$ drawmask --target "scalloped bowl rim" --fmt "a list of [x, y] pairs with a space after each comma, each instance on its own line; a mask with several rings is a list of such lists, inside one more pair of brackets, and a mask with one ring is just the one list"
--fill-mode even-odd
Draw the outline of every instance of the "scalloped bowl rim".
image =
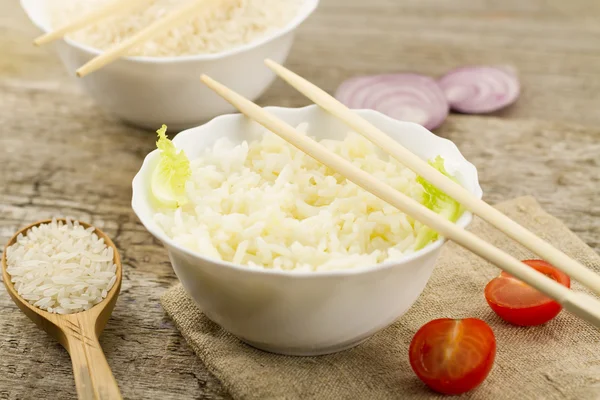
[[[131, 56], [121, 57], [120, 60], [124, 61], [154, 64], [163, 64], [183, 62], [205, 61], [218, 60], [249, 51], [275, 40], [293, 31], [301, 25], [317, 8], [320, 0], [304, 0], [297, 15], [286, 25], [268, 34], [248, 43], [223, 51], [215, 53], [163, 57], [155, 56]], [[101, 54], [105, 51], [75, 41], [64, 36], [63, 40], [72, 47], [96, 56]], [[24, 4], [25, 0], [20, 0], [20, 5], [30, 19], [39, 29], [45, 33], [49, 32], [50, 28], [32, 15]]]
[[[347, 276], [365, 274], [378, 270], [382, 270], [407, 264], [438, 249], [445, 243], [446, 239], [442, 237], [417, 251], [406, 255], [401, 258], [372, 265], [367, 265], [346, 269], [323, 271], [304, 271], [251, 268], [240, 264], [210, 258], [181, 246], [172, 239], [150, 218], [144, 217], [137, 207], [144, 195], [135, 188], [142, 188], [145, 172], [154, 158], [158, 156], [159, 150], [155, 149], [146, 156], [139, 170], [132, 181], [132, 209], [148, 232], [165, 244], [168, 249], [173, 248], [208, 265], [215, 264], [219, 267], [228, 268], [246, 273], [255, 273], [297, 278], [318, 278], [338, 276]], [[371, 114], [397, 125], [402, 125], [416, 127], [426, 135], [434, 136], [438, 140], [454, 148], [460, 157], [461, 169], [470, 169], [474, 176], [475, 185], [471, 193], [481, 199], [483, 194], [479, 182], [477, 168], [465, 158], [455, 144], [451, 141], [436, 135], [420, 125], [410, 122], [396, 120], [376, 111], [367, 109], [355, 109], [352, 111], [362, 114]], [[174, 138], [173, 142], [176, 146], [186, 136], [195, 134], [198, 129], [209, 130], [226, 119], [233, 119], [248, 118], [241, 114], [237, 113], [218, 116], [202, 125], [182, 131]], [[315, 104], [303, 107], [295, 108], [273, 106], [263, 107], [266, 111], [299, 112], [319, 107]], [[465, 229], [472, 221], [474, 215], [466, 209], [463, 214], [455, 224]]]

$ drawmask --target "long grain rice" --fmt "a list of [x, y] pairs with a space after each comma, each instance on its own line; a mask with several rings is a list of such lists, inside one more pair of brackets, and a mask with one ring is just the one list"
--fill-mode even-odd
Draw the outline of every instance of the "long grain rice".
[[31, 228], [25, 235], [19, 235], [16, 242], [7, 249], [7, 271], [18, 294], [34, 306], [53, 313], [66, 314], [87, 310], [102, 301], [116, 282], [116, 267], [113, 249], [94, 233], [94, 228], [86, 228], [68, 219], [66, 223], [54, 221]]
[[[191, 17], [189, 21], [171, 29], [131, 50], [128, 55], [161, 57], [191, 55], [222, 52], [251, 42], [267, 35], [287, 25], [298, 12], [303, 0], [222, 0], [214, 4], [210, 2], [206, 9]], [[114, 15], [84, 29], [72, 33], [67, 36], [75, 41], [98, 49], [105, 50], [131, 36], [180, 5], [191, 0], [155, 0], [146, 6], [132, 12]], [[52, 26], [60, 26], [100, 6], [108, 0], [53, 0], [51, 11]]]
[[[216, 260], [222, 260], [255, 268], [303, 271], [325, 271], [373, 265], [386, 261], [400, 258], [413, 251], [416, 239], [423, 225], [329, 169], [270, 132], [265, 131], [259, 140], [234, 144], [224, 137], [199, 157], [191, 160], [192, 174], [186, 185], [187, 204], [177, 209], [156, 209], [155, 220], [168, 236], [183, 247]], [[352, 133], [343, 140], [321, 140], [320, 143], [393, 187], [422, 203], [424, 191], [412, 171], [389, 157], [381, 156], [373, 144], [361, 136]], [[298, 128], [305, 131], [308, 126], [304, 124]]]

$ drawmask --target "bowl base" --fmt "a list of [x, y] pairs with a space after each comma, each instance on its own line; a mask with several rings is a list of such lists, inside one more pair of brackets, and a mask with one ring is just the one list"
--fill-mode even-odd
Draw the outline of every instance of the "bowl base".
[[[138, 129], [151, 131], [153, 133], [162, 126], [163, 123], [142, 122], [130, 120], [117, 116], [116, 116], [122, 123], [130, 127]], [[186, 123], [164, 123], [168, 128], [169, 135], [175, 134], [188, 129], [199, 126], [207, 122], [209, 120], [198, 120], [198, 121]]]
[[266, 345], [262, 343], [258, 343], [243, 339], [238, 337], [239, 340], [250, 346], [263, 351], [276, 354], [290, 356], [298, 356], [303, 357], [318, 356], [336, 353], [355, 347], [369, 339], [373, 335], [368, 335], [367, 337], [363, 337], [357, 340], [352, 341], [329, 347], [314, 349], [306, 349], [306, 350], [297, 348], [277, 347]]

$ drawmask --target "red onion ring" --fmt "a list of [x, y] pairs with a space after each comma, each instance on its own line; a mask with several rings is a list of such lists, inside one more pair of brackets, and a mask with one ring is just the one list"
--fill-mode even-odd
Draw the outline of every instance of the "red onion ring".
[[449, 112], [449, 106], [444, 94], [434, 79], [426, 76], [415, 74], [390, 74], [386, 75], [364, 76], [350, 79], [342, 83], [335, 94], [336, 98], [351, 109], [373, 109], [391, 117], [400, 120], [418, 123], [428, 129], [435, 129], [445, 120]]
[[471, 66], [454, 69], [439, 79], [438, 83], [443, 90], [450, 105], [453, 110], [469, 114], [476, 114], [492, 112], [508, 106], [516, 101], [520, 92], [520, 86], [518, 78], [514, 70], [509, 67]]

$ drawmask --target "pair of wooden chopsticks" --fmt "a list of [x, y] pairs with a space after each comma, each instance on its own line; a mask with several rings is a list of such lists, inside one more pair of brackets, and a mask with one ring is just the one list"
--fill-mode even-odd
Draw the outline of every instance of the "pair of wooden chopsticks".
[[[377, 179], [303, 134], [299, 133], [296, 129], [230, 89], [203, 74], [201, 80], [208, 86], [248, 117], [259, 123], [313, 158], [336, 171], [364, 189], [486, 260], [492, 263], [560, 303], [567, 310], [600, 328], [600, 300], [581, 292], [574, 292], [471, 233], [447, 220], [416, 201]], [[406, 166], [442, 190], [476, 214], [575, 279], [590, 288], [596, 293], [600, 293], [600, 276], [566, 255], [483, 201], [475, 197], [464, 188], [442, 174], [427, 163], [321, 89], [275, 62], [266, 59], [266, 64], [278, 75], [314, 102], [344, 122], [355, 131], [363, 135]]]
[[[203, 10], [210, 2], [225, 1], [223, 0], [190, 0], [149, 25], [132, 36], [108, 49], [76, 70], [76, 76], [83, 77], [111, 63], [126, 54], [130, 49], [173, 27]], [[115, 0], [53, 31], [34, 39], [34, 44], [41, 45], [62, 38], [67, 34], [81, 29], [113, 14], [129, 11], [137, 7], [156, 0]]]

